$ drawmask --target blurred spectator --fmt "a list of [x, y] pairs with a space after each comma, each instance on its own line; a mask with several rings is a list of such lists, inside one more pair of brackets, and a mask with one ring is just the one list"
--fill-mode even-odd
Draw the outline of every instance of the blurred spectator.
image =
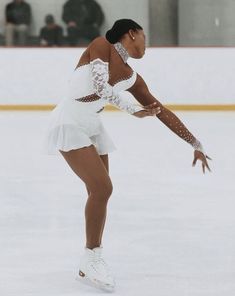
[[81, 45], [85, 45], [100, 35], [100, 27], [104, 20], [104, 15], [102, 10], [99, 4], [94, 0], [68, 0], [64, 5], [63, 9], [63, 13], [62, 17], [67, 26], [68, 39], [69, 45], [74, 46], [78, 44]]
[[8, 46], [17, 45], [15, 44], [22, 45], [26, 45], [30, 22], [31, 20], [31, 10], [30, 5], [23, 0], [13, 0], [11, 3], [7, 4], [5, 11], [6, 21], [6, 45]]
[[55, 21], [53, 15], [50, 14], [45, 17], [45, 22], [46, 26], [43, 27], [40, 32], [40, 45], [43, 46], [61, 46], [63, 42], [63, 32], [61, 27], [55, 23]]

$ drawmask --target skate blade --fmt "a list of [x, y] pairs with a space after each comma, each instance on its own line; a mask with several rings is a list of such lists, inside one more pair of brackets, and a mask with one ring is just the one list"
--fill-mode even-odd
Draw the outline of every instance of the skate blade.
[[89, 286], [91, 286], [95, 288], [99, 288], [100, 289], [107, 292], [114, 292], [115, 287], [106, 283], [104, 283], [98, 280], [94, 279], [93, 280], [89, 278], [81, 271], [80, 270], [78, 275], [76, 275], [75, 279], [80, 282]]

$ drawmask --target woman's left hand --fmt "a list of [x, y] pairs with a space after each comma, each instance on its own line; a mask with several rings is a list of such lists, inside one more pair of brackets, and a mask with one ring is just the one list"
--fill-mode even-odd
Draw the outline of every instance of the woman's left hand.
[[205, 173], [205, 168], [207, 168], [211, 173], [211, 170], [207, 162], [207, 159], [212, 160], [211, 158], [200, 151], [196, 150], [194, 152], [194, 159], [192, 165], [193, 166], [195, 166], [197, 161], [197, 160], [201, 160], [202, 164], [202, 168], [204, 175]]
[[155, 116], [160, 113], [161, 113], [161, 108], [159, 107], [157, 107], [157, 103], [155, 102], [151, 104], [144, 107], [143, 106], [143, 110], [138, 111], [133, 114], [135, 116], [139, 118], [142, 118], [148, 116]]

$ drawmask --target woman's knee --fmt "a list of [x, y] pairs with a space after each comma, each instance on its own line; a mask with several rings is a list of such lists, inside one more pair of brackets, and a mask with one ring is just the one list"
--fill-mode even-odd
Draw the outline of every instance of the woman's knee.
[[113, 190], [113, 186], [111, 181], [106, 185], [106, 189], [104, 190], [106, 190], [106, 194], [108, 198], [112, 195]]
[[110, 197], [113, 191], [113, 186], [111, 180], [105, 180], [107, 181], [99, 182], [94, 188], [90, 188], [90, 194], [94, 197], [98, 199], [103, 201], [107, 201]]

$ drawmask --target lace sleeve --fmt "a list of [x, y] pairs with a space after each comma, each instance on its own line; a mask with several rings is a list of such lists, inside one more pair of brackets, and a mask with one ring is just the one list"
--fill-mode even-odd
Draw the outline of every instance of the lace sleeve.
[[100, 59], [95, 59], [90, 63], [91, 65], [91, 72], [93, 85], [95, 93], [100, 97], [108, 101], [108, 103], [114, 105], [120, 109], [132, 114], [143, 109], [141, 106], [135, 105], [125, 101], [121, 99], [119, 95], [114, 95], [113, 92], [113, 87], [108, 83], [109, 79], [109, 66], [108, 62], [105, 62]]

